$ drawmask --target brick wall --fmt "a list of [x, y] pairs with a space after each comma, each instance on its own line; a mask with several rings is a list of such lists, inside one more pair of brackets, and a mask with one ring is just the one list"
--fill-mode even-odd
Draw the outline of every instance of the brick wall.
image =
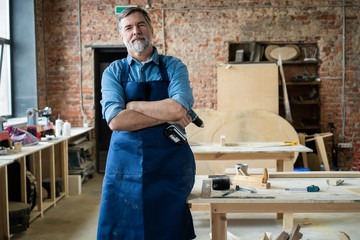
[[[162, 23], [162, 14], [164, 14], [165, 47], [167, 55], [176, 55], [188, 66], [195, 99], [195, 108], [217, 108], [216, 93], [217, 78], [216, 73], [217, 64], [228, 61], [229, 42], [254, 41], [317, 41], [319, 46], [321, 62], [320, 76], [322, 80], [321, 91], [321, 124], [322, 132], [330, 131], [329, 122], [334, 122], [336, 129], [335, 140], [360, 144], [360, 95], [359, 91], [360, 77], [360, 48], [359, 44], [360, 30], [359, 26], [360, 20], [359, 12], [360, 0], [346, 1], [346, 46], [345, 103], [345, 136], [341, 135], [343, 126], [342, 109], [342, 14], [341, 1], [320, 0], [316, 1], [303, 0], [287, 1], [180, 1], [167, 0], [159, 1], [150, 1], [150, 14], [153, 21], [154, 33], [154, 43], [163, 44]], [[78, 11], [76, 0], [48, 1], [36, 0], [37, 16], [39, 95], [40, 109], [47, 105], [53, 108], [54, 115], [61, 114], [62, 118], [71, 120], [73, 126], [82, 126], [82, 117], [80, 106], [79, 82]], [[116, 45], [121, 44], [116, 27], [115, 5], [137, 5], [144, 8], [147, 1], [81, 0], [82, 97], [84, 110], [90, 125], [93, 125], [94, 113], [93, 51], [85, 45]], [[349, 149], [339, 149], [340, 166], [344, 169], [348, 169], [353, 161], [353, 151]], [[331, 148], [330, 138], [326, 139], [327, 149]]]

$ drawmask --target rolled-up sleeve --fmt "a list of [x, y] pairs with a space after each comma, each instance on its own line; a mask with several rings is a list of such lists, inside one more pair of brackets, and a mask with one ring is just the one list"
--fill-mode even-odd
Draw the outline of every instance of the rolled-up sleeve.
[[104, 119], [109, 123], [111, 119], [115, 117], [119, 112], [125, 109], [125, 96], [123, 87], [122, 87], [120, 79], [121, 75], [121, 69], [120, 65], [121, 65], [120, 61], [115, 61], [106, 68], [102, 76], [101, 88], [102, 98], [100, 102], [102, 107], [102, 114]]
[[169, 86], [168, 91], [169, 98], [176, 100], [178, 102], [188, 110], [192, 107], [194, 103], [193, 92], [190, 86], [189, 74], [186, 65], [180, 60], [176, 58], [171, 57], [166, 64], [168, 69], [168, 73], [170, 82]]

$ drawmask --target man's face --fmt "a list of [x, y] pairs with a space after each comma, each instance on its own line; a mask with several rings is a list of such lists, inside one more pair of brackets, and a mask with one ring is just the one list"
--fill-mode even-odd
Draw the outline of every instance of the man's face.
[[142, 52], [150, 46], [153, 34], [153, 30], [146, 21], [142, 13], [136, 12], [129, 15], [121, 20], [121, 38], [126, 46], [130, 51], [137, 52]]

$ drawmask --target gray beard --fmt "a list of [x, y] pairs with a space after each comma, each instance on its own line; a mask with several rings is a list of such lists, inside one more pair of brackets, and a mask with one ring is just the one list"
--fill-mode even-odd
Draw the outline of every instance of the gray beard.
[[145, 41], [137, 41], [134, 43], [132, 42], [136, 37], [135, 35], [129, 42], [124, 41], [125, 46], [131, 51], [136, 52], [141, 52], [143, 51], [150, 46], [150, 42], [148, 38], [144, 36], [140, 36]]

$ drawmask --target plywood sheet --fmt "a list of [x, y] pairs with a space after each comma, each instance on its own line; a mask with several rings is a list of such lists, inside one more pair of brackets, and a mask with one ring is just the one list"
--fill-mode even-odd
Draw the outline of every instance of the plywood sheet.
[[278, 66], [274, 63], [269, 64], [248, 64], [219, 66], [217, 71], [218, 93], [218, 111], [244, 111], [257, 109], [258, 110], [266, 110], [278, 114], [278, 97]]
[[[299, 141], [297, 133], [293, 126], [280, 116], [274, 113], [262, 110], [258, 110], [229, 112], [223, 111], [218, 111], [210, 109], [195, 109], [195, 111], [203, 121], [205, 126], [204, 128], [197, 128], [194, 124], [190, 124], [186, 129], [188, 140], [191, 143], [197, 142], [216, 143], [220, 142], [220, 136], [225, 136], [226, 142], [272, 142], [295, 141]], [[238, 163], [248, 163], [250, 168], [276, 168], [276, 161], [246, 161], [242, 160], [241, 162], [237, 161], [197, 161], [197, 174], [204, 174], [223, 173], [226, 168], [233, 168]]]

